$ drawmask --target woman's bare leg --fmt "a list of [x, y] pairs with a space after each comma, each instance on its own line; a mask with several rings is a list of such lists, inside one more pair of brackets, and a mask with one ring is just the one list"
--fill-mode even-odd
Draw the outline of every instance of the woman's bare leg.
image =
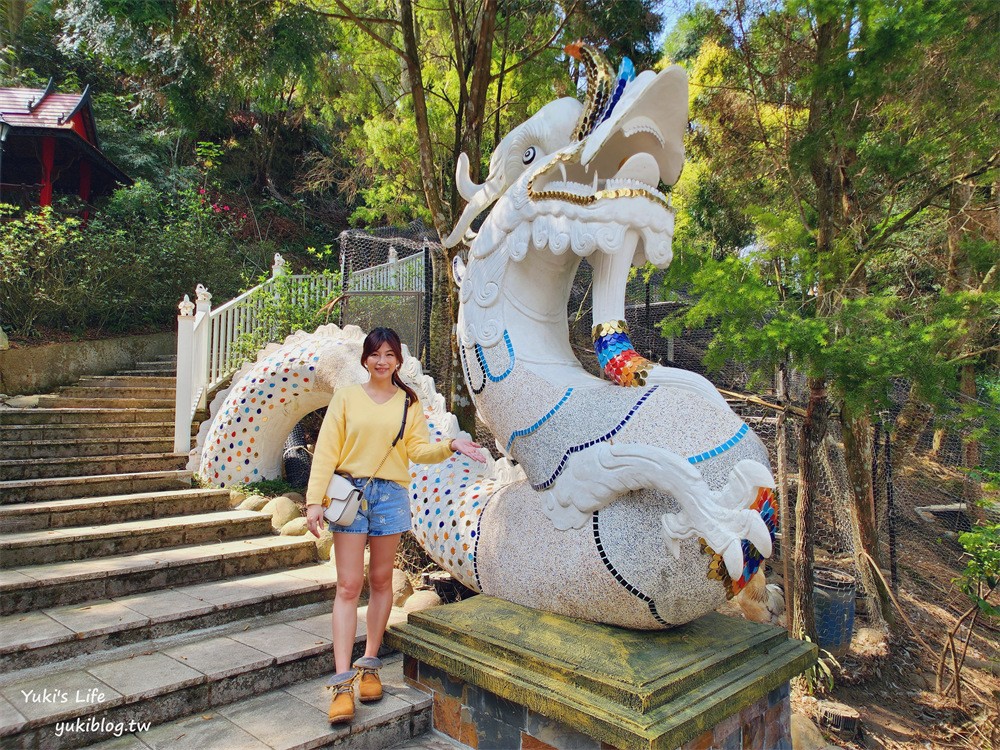
[[351, 669], [353, 648], [357, 629], [357, 608], [364, 581], [364, 549], [368, 538], [366, 534], [344, 533], [334, 533], [334, 550], [337, 573], [337, 586], [332, 615], [333, 625], [333, 640], [336, 674]]
[[367, 629], [367, 640], [365, 656], [377, 656], [388, 621], [392, 605], [392, 576], [397, 548], [402, 534], [396, 534], [369, 538], [370, 557], [369, 564], [369, 598], [366, 621]]

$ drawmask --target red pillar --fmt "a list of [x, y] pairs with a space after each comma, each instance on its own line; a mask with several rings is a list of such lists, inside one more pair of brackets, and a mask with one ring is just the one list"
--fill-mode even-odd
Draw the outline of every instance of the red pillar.
[[50, 206], [52, 202], [52, 171], [54, 162], [55, 144], [55, 139], [52, 137], [44, 137], [41, 139], [42, 151], [42, 184], [39, 202], [41, 206]]
[[[81, 158], [79, 162], [79, 197], [85, 204], [89, 202], [91, 187], [91, 163], [85, 158]], [[83, 218], [85, 222], [89, 219], [89, 209], [85, 207], [83, 213]]]

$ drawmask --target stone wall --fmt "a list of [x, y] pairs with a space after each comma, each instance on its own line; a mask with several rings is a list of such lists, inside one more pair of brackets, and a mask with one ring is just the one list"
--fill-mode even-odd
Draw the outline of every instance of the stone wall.
[[[433, 702], [433, 727], [469, 748], [485, 747], [512, 750], [623, 750], [589, 737], [568, 726], [477, 686], [451, 677], [443, 671], [409, 656], [404, 656], [404, 673], [407, 683], [430, 694]], [[791, 719], [789, 684], [785, 682], [760, 699], [683, 744], [680, 750], [708, 750], [712, 748], [738, 748], [744, 750], [792, 750], [790, 725]]]
[[11, 395], [24, 395], [50, 392], [61, 386], [71, 384], [84, 375], [103, 375], [130, 368], [138, 361], [150, 359], [155, 356], [175, 353], [177, 335], [171, 331], [156, 334], [87, 341], [48, 344], [42, 346], [0, 350], [0, 393]]

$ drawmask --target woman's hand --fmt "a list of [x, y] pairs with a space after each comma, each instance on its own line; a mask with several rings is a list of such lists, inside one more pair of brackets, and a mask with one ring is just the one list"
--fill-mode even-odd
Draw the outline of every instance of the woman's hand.
[[312, 504], [307, 506], [306, 512], [307, 528], [315, 537], [320, 538], [320, 526], [323, 521], [323, 513], [325, 509], [320, 504]]
[[481, 445], [473, 441], [461, 438], [456, 438], [451, 441], [451, 450], [467, 456], [480, 463], [486, 463], [488, 459], [486, 454]]

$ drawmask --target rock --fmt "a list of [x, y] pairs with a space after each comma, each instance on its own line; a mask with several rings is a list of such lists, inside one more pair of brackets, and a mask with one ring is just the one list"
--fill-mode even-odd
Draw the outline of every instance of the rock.
[[298, 536], [308, 533], [307, 524], [307, 519], [300, 516], [289, 521], [280, 528], [280, 535], [285, 536]]
[[326, 529], [321, 529], [319, 539], [317, 539], [310, 534], [310, 538], [315, 539], [318, 557], [322, 560], [331, 560], [333, 540], [333, 534]]
[[261, 513], [267, 513], [271, 515], [271, 524], [273, 529], [280, 530], [285, 524], [294, 519], [301, 517], [299, 506], [286, 497], [282, 496], [278, 496], [267, 502], [261, 509]]
[[824, 737], [814, 722], [806, 715], [793, 712], [791, 718], [791, 729], [792, 747], [796, 750], [825, 750], [830, 744]]
[[441, 599], [434, 591], [429, 590], [420, 590], [415, 592], [407, 598], [402, 608], [407, 612], [413, 612], [441, 605]]
[[241, 505], [247, 496], [244, 492], [234, 489], [230, 489], [229, 504], [231, 508], [235, 508]]
[[241, 502], [237, 507], [242, 510], [260, 511], [268, 502], [268, 498], [258, 495], [251, 495]]
[[394, 568], [392, 576], [393, 606], [402, 607], [404, 603], [414, 592], [408, 576], [404, 571]]
[[12, 408], [36, 408], [39, 403], [40, 395], [29, 395], [25, 396], [15, 396], [7, 400], [6, 405]]
[[0, 350], [5, 350], [10, 348], [9, 340], [5, 332], [0, 327]]
[[299, 493], [293, 492], [286, 492], [282, 494], [285, 497], [300, 505], [305, 505], [305, 499], [303, 495]]

